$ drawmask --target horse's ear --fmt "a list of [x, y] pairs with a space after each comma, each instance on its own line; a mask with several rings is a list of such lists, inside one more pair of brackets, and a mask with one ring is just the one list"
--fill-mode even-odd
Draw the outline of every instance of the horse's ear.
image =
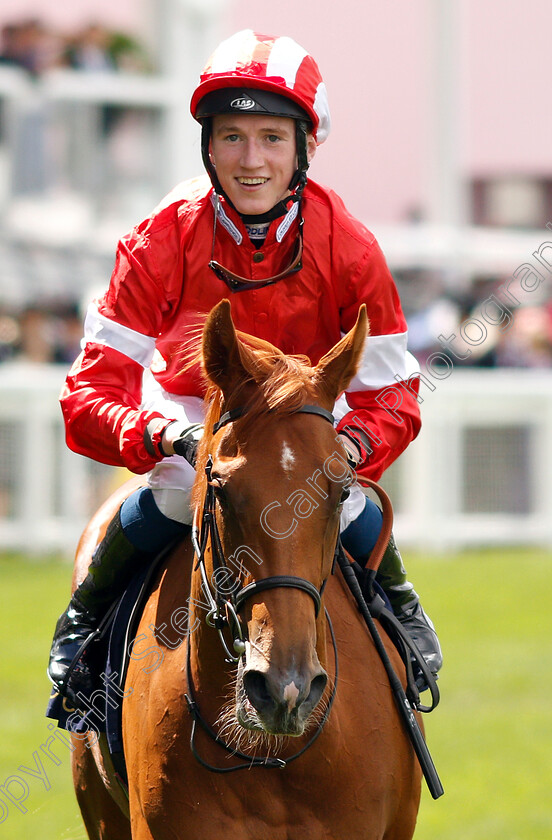
[[206, 320], [203, 331], [202, 347], [204, 368], [209, 379], [222, 390], [225, 395], [229, 394], [236, 385], [248, 376], [241, 360], [238, 337], [232, 320], [230, 302], [226, 299], [222, 299], [211, 311]]
[[324, 393], [332, 406], [336, 399], [348, 386], [358, 367], [369, 327], [365, 304], [362, 304], [359, 309], [356, 324], [326, 355], [321, 358], [316, 368], [317, 380]]

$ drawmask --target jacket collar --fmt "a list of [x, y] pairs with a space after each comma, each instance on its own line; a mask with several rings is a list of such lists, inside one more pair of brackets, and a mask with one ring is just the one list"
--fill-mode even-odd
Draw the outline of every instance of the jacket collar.
[[[247, 236], [244, 225], [239, 215], [232, 208], [228, 207], [225, 203], [213, 190], [210, 197], [214, 211], [217, 215], [217, 221], [230, 235], [233, 238], [237, 245], [241, 245], [244, 240]], [[290, 229], [299, 212], [299, 203], [295, 201], [282, 219], [273, 221], [269, 228], [269, 232], [276, 223], [275, 239], [279, 243], [281, 243]]]

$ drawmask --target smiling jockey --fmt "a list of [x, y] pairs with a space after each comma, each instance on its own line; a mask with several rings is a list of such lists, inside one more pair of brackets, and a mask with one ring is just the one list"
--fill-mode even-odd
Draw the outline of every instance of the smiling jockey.
[[[90, 677], [84, 656], [66, 685], [68, 667], [84, 641], [128, 583], [134, 570], [174, 539], [190, 530], [190, 493], [196, 472], [183, 455], [191, 455], [202, 430], [204, 385], [197, 367], [182, 369], [182, 344], [197, 334], [206, 313], [223, 298], [230, 298], [233, 321], [238, 329], [271, 342], [287, 354], [306, 354], [313, 365], [354, 325], [359, 306], [365, 302], [371, 327], [360, 368], [334, 410], [340, 439], [358, 473], [376, 480], [416, 436], [420, 428], [415, 361], [406, 350], [407, 328], [394, 283], [374, 235], [349, 214], [337, 194], [309, 180], [306, 173], [318, 145], [326, 140], [331, 125], [325, 87], [314, 59], [291, 38], [263, 36], [246, 29], [222, 43], [208, 62], [191, 102], [191, 113], [201, 123], [203, 160], [209, 176], [180, 184], [147, 219], [120, 241], [109, 290], [87, 310], [83, 351], [70, 370], [61, 398], [69, 448], [96, 460], [147, 475], [147, 485], [129, 496], [110, 525], [93, 558], [89, 571], [57, 623], [48, 672], [53, 683], [70, 696], [88, 687]], [[441, 666], [439, 641], [404, 570], [398, 550], [391, 539], [377, 575], [398, 617], [412, 636], [435, 674]], [[357, 561], [366, 563], [383, 522], [380, 510], [355, 484], [342, 512], [342, 542]]]

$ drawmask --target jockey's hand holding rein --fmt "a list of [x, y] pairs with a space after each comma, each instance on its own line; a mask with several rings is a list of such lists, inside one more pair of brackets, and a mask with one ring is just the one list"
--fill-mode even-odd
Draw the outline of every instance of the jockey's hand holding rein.
[[361, 431], [355, 429], [350, 432], [343, 430], [338, 433], [337, 437], [345, 450], [348, 464], [350, 468], [354, 471], [358, 466], [367, 462], [372, 452], [367, 436]]
[[176, 454], [185, 458], [191, 465], [195, 466], [197, 447], [203, 433], [203, 425], [198, 423], [194, 424], [176, 420], [167, 422], [163, 417], [150, 422], [146, 428], [144, 435], [144, 443], [147, 450], [151, 454], [161, 454], [164, 458]]

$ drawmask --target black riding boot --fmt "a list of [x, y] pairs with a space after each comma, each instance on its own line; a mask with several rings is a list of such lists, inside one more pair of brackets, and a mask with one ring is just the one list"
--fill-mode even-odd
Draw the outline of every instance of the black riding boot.
[[407, 579], [401, 556], [392, 535], [376, 574], [376, 580], [380, 585], [389, 599], [394, 613], [405, 628], [419, 649], [431, 672], [436, 675], [442, 665], [442, 654], [438, 638], [433, 623], [425, 613], [413, 586]]
[[76, 694], [81, 690], [85, 695], [93, 689], [91, 675], [84, 656], [67, 679], [68, 670], [84, 642], [97, 627], [111, 605], [124, 591], [133, 574], [151, 555], [138, 551], [123, 533], [119, 511], [108, 526], [105, 536], [95, 552], [86, 577], [74, 592], [67, 609], [58, 620], [51, 649], [49, 665], [47, 671], [49, 677], [62, 695], [74, 702]]

